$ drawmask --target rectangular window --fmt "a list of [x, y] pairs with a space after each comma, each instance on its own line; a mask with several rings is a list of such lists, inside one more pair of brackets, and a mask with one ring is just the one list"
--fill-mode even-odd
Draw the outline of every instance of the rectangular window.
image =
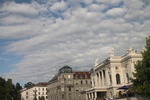
[[68, 90], [71, 91], [71, 87], [68, 87]]
[[62, 99], [64, 99], [64, 94], [62, 94]]
[[86, 79], [86, 84], [88, 84], [88, 81]]
[[83, 84], [83, 81], [81, 79], [81, 84]]

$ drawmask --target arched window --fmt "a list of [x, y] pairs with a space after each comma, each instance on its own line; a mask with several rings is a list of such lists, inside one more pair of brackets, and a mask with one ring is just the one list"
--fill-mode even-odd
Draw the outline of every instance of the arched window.
[[128, 73], [126, 73], [127, 83], [129, 83], [129, 77]]
[[88, 84], [88, 81], [86, 79], [86, 84]]
[[112, 79], [110, 74], [109, 73], [110, 85], [112, 84]]
[[64, 94], [62, 94], [62, 99], [64, 99]]
[[120, 77], [120, 75], [118, 74], [116, 74], [116, 82], [117, 84], [121, 84]]
[[83, 84], [83, 81], [81, 79], [81, 84]]

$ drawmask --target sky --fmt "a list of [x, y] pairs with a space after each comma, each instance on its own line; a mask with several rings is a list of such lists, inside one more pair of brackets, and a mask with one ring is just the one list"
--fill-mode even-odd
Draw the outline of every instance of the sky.
[[121, 56], [125, 54], [127, 50], [131, 47], [139, 51], [145, 46], [145, 38], [150, 35], [150, 0], [0, 0], [0, 76], [6, 78], [11, 78], [15, 82], [26, 83], [30, 81], [35, 83], [40, 82], [46, 82], [50, 80], [54, 75], [58, 73], [58, 69], [59, 69], [65, 65], [69, 65], [71, 67], [75, 70], [81, 71], [85, 70], [87, 71], [91, 69], [94, 64], [95, 59], [99, 58], [99, 63], [109, 57], [109, 48], [115, 47], [115, 56]]

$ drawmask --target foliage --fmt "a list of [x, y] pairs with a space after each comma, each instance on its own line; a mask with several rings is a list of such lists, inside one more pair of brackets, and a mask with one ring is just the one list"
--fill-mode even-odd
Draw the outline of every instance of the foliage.
[[24, 87], [25, 88], [29, 88], [35, 85], [34, 83], [30, 82], [29, 82], [25, 84]]
[[19, 92], [21, 88], [21, 85], [20, 88], [15, 88], [17, 87], [13, 84], [11, 79], [5, 80], [4, 78], [0, 77], [0, 100], [12, 100], [12, 98], [15, 100], [20, 100], [22, 99], [18, 98], [20, 96], [17, 96], [21, 93]]
[[37, 100], [36, 95], [33, 100]]
[[22, 86], [18, 83], [16, 83], [15, 88], [15, 95], [14, 100], [21, 100], [21, 96], [20, 91], [22, 88]]
[[45, 97], [43, 96], [38, 99], [40, 100], [45, 100]]
[[138, 61], [136, 65], [135, 63], [135, 71], [137, 72], [133, 73], [133, 74], [135, 78], [133, 78], [130, 80], [134, 83], [133, 84], [132, 90], [136, 93], [140, 95], [145, 98], [150, 97], [150, 36], [146, 38], [146, 44], [145, 49], [142, 53], [142, 57], [143, 57], [142, 61]]

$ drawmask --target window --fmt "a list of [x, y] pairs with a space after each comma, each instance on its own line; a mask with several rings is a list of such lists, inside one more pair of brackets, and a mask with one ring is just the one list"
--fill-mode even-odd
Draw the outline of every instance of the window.
[[88, 84], [88, 81], [86, 79], [86, 84]]
[[83, 84], [83, 81], [81, 79], [81, 84]]
[[71, 91], [71, 87], [69, 85], [68, 90]]
[[40, 91], [39, 94], [40, 96]]
[[64, 99], [64, 94], [62, 94], [62, 99]]
[[42, 90], [44, 91], [44, 87]]
[[118, 74], [116, 74], [116, 82], [117, 84], [121, 84], [120, 77], [120, 75]]
[[126, 73], [127, 83], [129, 83], [129, 77], [128, 73]]
[[112, 84], [112, 79], [110, 74], [109, 73], [110, 85]]

